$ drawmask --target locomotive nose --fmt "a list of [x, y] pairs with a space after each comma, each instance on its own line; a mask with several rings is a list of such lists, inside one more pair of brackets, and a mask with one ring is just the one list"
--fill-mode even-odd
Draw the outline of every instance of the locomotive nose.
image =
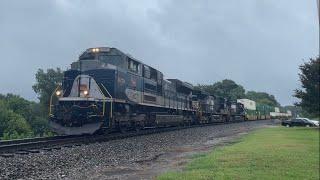
[[55, 132], [61, 135], [78, 135], [89, 134], [93, 134], [101, 128], [102, 124], [102, 122], [93, 123], [89, 124], [86, 124], [80, 127], [67, 127], [60, 124], [55, 121], [49, 121], [49, 125], [54, 131]]
[[95, 79], [88, 75], [78, 75], [69, 86], [70, 90], [61, 93], [58, 99], [58, 103], [54, 106], [50, 105], [50, 109], [52, 107], [50, 118], [49, 124], [53, 131], [59, 134], [70, 135], [89, 134], [93, 134], [100, 129], [104, 124], [105, 117], [106, 102], [106, 98], [102, 92], [98, 84]]
[[102, 123], [102, 119], [103, 117], [100, 112], [98, 106], [93, 103], [89, 105], [86, 103], [77, 102], [72, 102], [73, 104], [69, 106], [68, 102], [60, 102], [64, 106], [57, 107], [57, 111], [56, 116], [51, 116], [51, 119], [49, 123], [52, 129], [59, 134], [71, 135], [86, 134], [92, 134], [97, 131], [101, 127]]

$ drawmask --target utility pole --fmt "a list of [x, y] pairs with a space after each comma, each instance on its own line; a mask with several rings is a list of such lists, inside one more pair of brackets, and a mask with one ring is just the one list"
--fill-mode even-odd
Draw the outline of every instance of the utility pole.
[[320, 0], [316, 0], [317, 6], [318, 21], [318, 27], [319, 35], [318, 33], [319, 37], [318, 36], [319, 40], [318, 38], [319, 41], [318, 43], [319, 49], [319, 53], [318, 51], [319, 54], [318, 55], [320, 58]]

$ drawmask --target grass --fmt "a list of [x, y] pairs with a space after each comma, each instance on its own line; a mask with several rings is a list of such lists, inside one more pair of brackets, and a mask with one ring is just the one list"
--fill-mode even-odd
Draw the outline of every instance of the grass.
[[161, 180], [181, 179], [185, 180], [192, 179], [300, 179], [319, 179], [319, 130], [308, 128], [289, 128], [277, 127], [258, 130], [246, 136], [239, 142], [230, 146], [221, 147], [214, 150], [210, 153], [204, 156], [196, 156], [187, 166], [183, 172], [170, 172], [163, 174], [157, 178]]

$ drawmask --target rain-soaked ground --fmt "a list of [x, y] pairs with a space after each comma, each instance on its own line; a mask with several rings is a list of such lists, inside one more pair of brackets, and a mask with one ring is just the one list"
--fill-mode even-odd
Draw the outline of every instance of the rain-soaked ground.
[[96, 143], [77, 147], [63, 149], [51, 152], [42, 152], [37, 154], [21, 155], [17, 155], [13, 158], [0, 158], [0, 179], [103, 179], [153, 179], [158, 175], [164, 172], [171, 171], [182, 171], [186, 164], [191, 160], [194, 155], [208, 152], [217, 147], [229, 144], [238, 141], [241, 136], [255, 129], [269, 127], [275, 125], [274, 121], [257, 121], [253, 122], [247, 122], [231, 124], [227, 124], [193, 128], [129, 138], [100, 143]]

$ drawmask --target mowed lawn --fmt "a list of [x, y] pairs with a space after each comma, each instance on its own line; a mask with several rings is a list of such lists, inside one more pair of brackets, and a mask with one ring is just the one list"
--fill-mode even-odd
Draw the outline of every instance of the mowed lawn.
[[161, 180], [172, 179], [247, 179], [319, 179], [319, 129], [309, 128], [293, 128], [275, 127], [258, 130], [242, 138], [240, 142], [229, 146], [218, 148], [206, 155], [201, 155], [196, 157], [189, 163], [184, 171], [180, 172], [170, 172], [163, 174], [157, 178]]

